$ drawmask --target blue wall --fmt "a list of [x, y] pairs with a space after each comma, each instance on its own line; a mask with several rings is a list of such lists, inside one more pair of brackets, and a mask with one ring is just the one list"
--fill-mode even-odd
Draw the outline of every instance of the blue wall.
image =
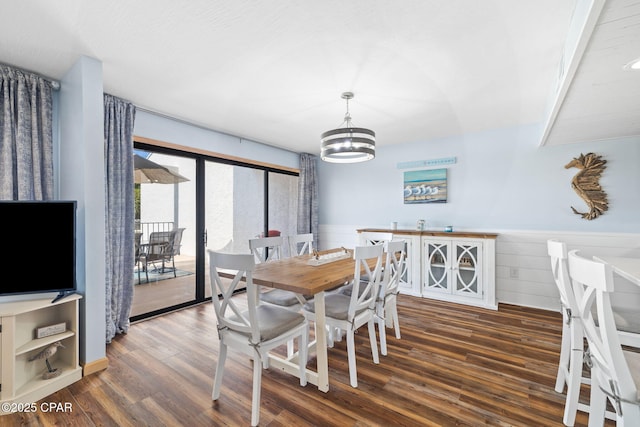
[[[456, 230], [488, 230], [495, 229], [630, 232], [640, 232], [640, 188], [640, 138], [544, 147], [538, 145], [540, 130], [536, 125], [416, 143], [379, 147], [374, 160], [360, 164], [341, 164], [319, 163], [320, 187], [320, 223], [326, 225], [388, 226], [391, 221], [397, 221], [400, 228], [414, 228], [417, 219], [426, 219], [430, 228], [440, 229], [446, 225], [453, 225]], [[403, 170], [396, 168], [399, 162], [456, 157], [458, 162], [447, 167], [449, 199], [446, 204], [403, 204], [403, 191]], [[607, 166], [600, 183], [609, 196], [609, 211], [596, 220], [587, 221], [572, 213], [570, 205], [582, 212], [587, 207], [571, 188], [571, 180], [578, 170], [563, 168], [574, 157], [594, 151], [608, 161]]]
[[293, 168], [299, 168], [299, 155], [294, 153], [237, 137], [190, 125], [183, 122], [143, 111], [137, 111], [135, 120], [134, 135], [161, 141], [241, 158]]
[[56, 178], [60, 200], [78, 200], [77, 216], [76, 250], [77, 256], [77, 287], [83, 298], [80, 302], [80, 359], [83, 364], [105, 358], [105, 227], [105, 195], [103, 109], [103, 84], [102, 63], [94, 59], [82, 56], [62, 78], [56, 114], [59, 121], [57, 128], [59, 134], [55, 135], [57, 151]]

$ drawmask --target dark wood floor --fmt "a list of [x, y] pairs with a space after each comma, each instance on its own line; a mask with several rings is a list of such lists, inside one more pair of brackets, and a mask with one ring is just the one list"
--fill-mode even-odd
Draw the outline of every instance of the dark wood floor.
[[[279, 372], [263, 371], [260, 426], [479, 426], [561, 426], [564, 396], [553, 391], [560, 343], [561, 318], [558, 313], [506, 305], [495, 311], [400, 295], [399, 306], [402, 340], [388, 334], [389, 354], [376, 366], [371, 360], [367, 329], [363, 328], [356, 337], [359, 388], [354, 389], [349, 384], [345, 341], [339, 342], [329, 353], [331, 390], [325, 394], [310, 385], [302, 388], [294, 377]], [[213, 403], [210, 396], [218, 346], [213, 308], [210, 303], [134, 324], [127, 335], [117, 337], [108, 347], [109, 368], [46, 398], [42, 402], [71, 403], [73, 411], [65, 413], [43, 412], [16, 414], [0, 417], [1, 426], [75, 426], [187, 426], [250, 425], [252, 365], [246, 357], [230, 351], [221, 398]], [[586, 426], [587, 416], [579, 412], [576, 426]]]

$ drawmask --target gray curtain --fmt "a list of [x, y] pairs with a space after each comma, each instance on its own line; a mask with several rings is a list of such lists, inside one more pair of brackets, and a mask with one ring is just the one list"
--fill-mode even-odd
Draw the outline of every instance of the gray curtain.
[[52, 84], [42, 77], [6, 66], [0, 64], [0, 200], [50, 200], [54, 198], [53, 171], [52, 93]]
[[133, 132], [135, 116], [135, 105], [105, 93], [104, 100], [105, 173], [106, 177], [106, 342], [110, 343], [112, 338], [119, 333], [127, 333], [129, 326], [129, 319], [133, 295], [134, 271], [134, 207]]
[[311, 154], [305, 153], [300, 153], [300, 169], [298, 185], [298, 204], [297, 227], [298, 233], [313, 233], [315, 245], [318, 247], [318, 183], [316, 163], [317, 163], [317, 157]]

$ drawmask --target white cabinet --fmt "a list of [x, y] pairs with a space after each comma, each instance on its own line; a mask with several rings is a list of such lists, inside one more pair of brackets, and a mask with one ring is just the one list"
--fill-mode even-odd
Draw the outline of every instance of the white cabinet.
[[[78, 325], [78, 302], [81, 295], [70, 295], [54, 303], [51, 302], [51, 298], [4, 303], [0, 304], [0, 379], [1, 383], [0, 398], [1, 403], [33, 403], [73, 383], [82, 377], [82, 369], [79, 364]], [[60, 375], [47, 379], [43, 378], [43, 374], [48, 371], [45, 359], [28, 360], [59, 340], [64, 347], [57, 347], [57, 351], [48, 360], [52, 369], [57, 369]], [[65, 324], [65, 331], [37, 339], [36, 331], [41, 327]], [[6, 413], [0, 410], [0, 415]]]
[[431, 238], [423, 238], [422, 246], [423, 256], [423, 278], [422, 285], [423, 295], [436, 298], [481, 305], [487, 291], [484, 278], [483, 258], [483, 241], [453, 239], [449, 240], [433, 237]]
[[497, 310], [495, 286], [495, 246], [496, 234], [465, 232], [444, 232], [408, 230], [363, 229], [357, 231], [361, 234], [380, 233], [392, 233], [394, 239], [403, 239], [407, 241], [407, 272], [403, 275], [400, 287], [400, 293], [484, 307]]
[[456, 237], [452, 236], [422, 236], [422, 252], [421, 257], [422, 267], [421, 286], [422, 296], [437, 299], [497, 309], [495, 294], [495, 236], [485, 236], [474, 238], [472, 234], [467, 233]]

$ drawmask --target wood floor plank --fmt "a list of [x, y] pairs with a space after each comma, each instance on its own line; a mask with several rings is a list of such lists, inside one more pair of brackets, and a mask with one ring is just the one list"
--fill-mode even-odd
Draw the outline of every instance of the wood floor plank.
[[[329, 351], [330, 392], [324, 394], [311, 385], [301, 387], [297, 379], [279, 371], [263, 371], [260, 425], [279, 426], [478, 426], [561, 426], [565, 395], [554, 392], [562, 325], [561, 313], [501, 304], [498, 311], [400, 295], [398, 305], [402, 338], [397, 340], [390, 328], [387, 334], [388, 356], [380, 356], [380, 364], [373, 364], [367, 328], [362, 328], [355, 336], [359, 388], [349, 386], [346, 341], [338, 341]], [[108, 347], [109, 369], [89, 376], [40, 402], [72, 402], [74, 412], [57, 414], [41, 412], [0, 416], [2, 427], [63, 425], [78, 426], [224, 426], [249, 425], [251, 417], [252, 363], [248, 357], [229, 351], [220, 400], [212, 402], [211, 391], [219, 350], [215, 317], [211, 302], [134, 324], [126, 335], [118, 335]], [[587, 426], [586, 414], [579, 412], [575, 426]], [[588, 386], [582, 386], [582, 399], [588, 399]], [[240, 301], [247, 298], [241, 294], [235, 297]], [[282, 355], [285, 347], [276, 350]], [[315, 365], [313, 356], [308, 363]]]

